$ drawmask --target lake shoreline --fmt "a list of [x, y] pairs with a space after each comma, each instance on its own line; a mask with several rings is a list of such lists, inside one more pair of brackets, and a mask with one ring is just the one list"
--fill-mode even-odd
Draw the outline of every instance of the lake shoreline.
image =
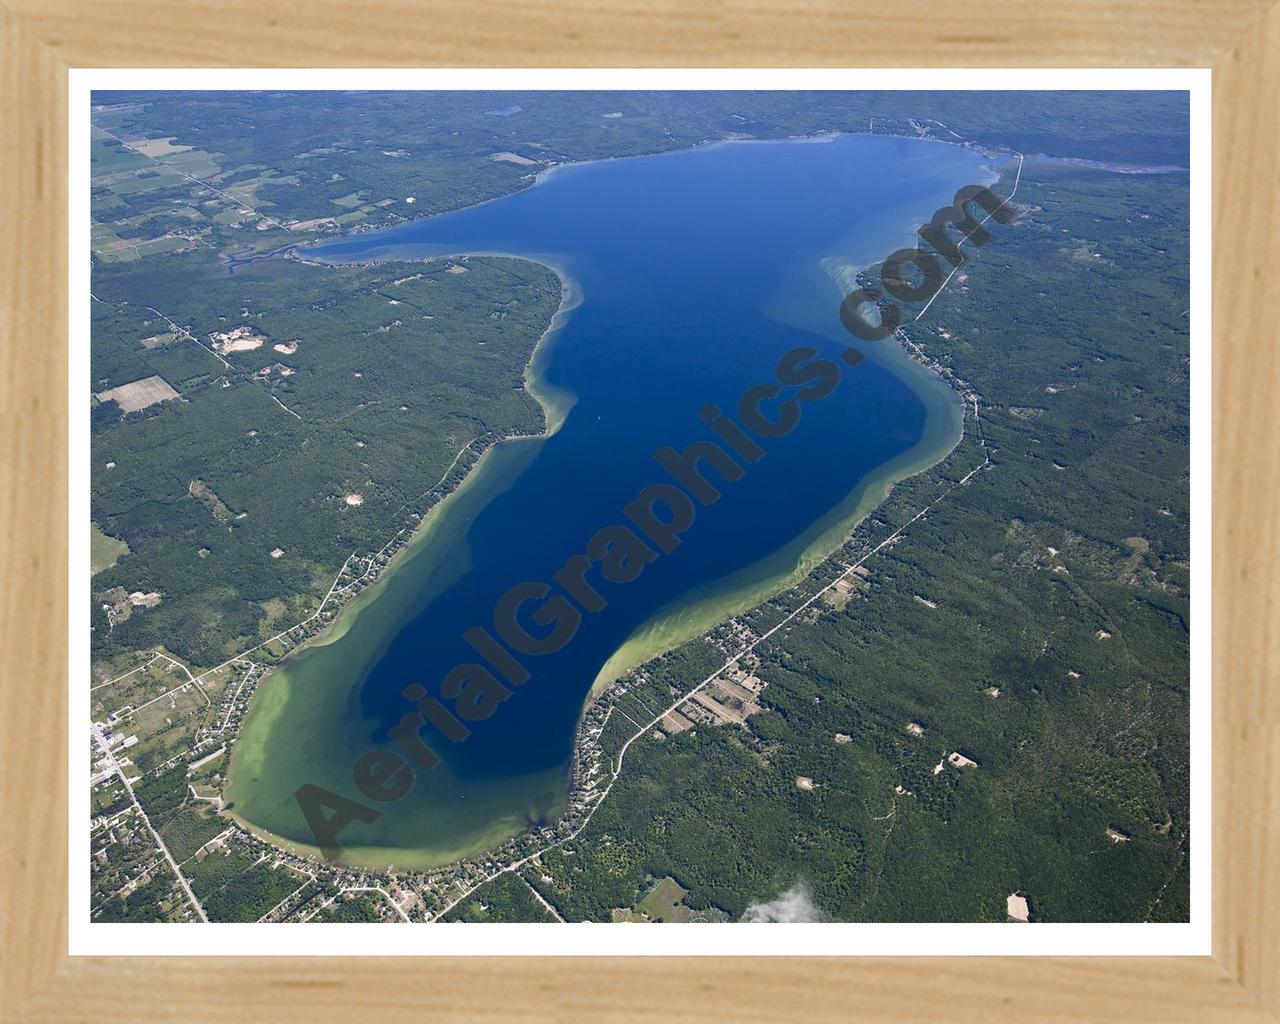
[[[963, 407], [955, 388], [923, 368], [901, 344], [893, 346], [890, 369], [927, 408], [922, 436], [912, 447], [869, 471], [841, 501], [780, 549], [657, 610], [618, 647], [597, 673], [578, 710], [577, 722], [620, 675], [787, 589], [828, 556], [886, 498], [896, 484], [937, 464], [964, 438]], [[556, 433], [579, 397], [542, 377], [554, 341], [583, 296], [564, 265], [538, 256], [498, 250], [477, 250], [408, 257], [393, 254], [354, 260], [328, 260], [292, 253], [288, 258], [331, 268], [401, 262], [455, 261], [471, 257], [514, 258], [547, 266], [561, 281], [561, 303], [532, 350], [524, 374], [525, 389], [543, 409], [544, 429], [540, 434], [501, 439], [488, 447], [457, 485], [421, 522], [372, 584], [341, 608], [331, 624], [299, 650], [327, 646], [344, 636], [358, 616], [410, 560], [399, 555], [423, 548], [450, 507], [468, 492], [489, 482], [493, 453], [505, 440], [545, 440]], [[395, 847], [351, 848], [343, 860], [354, 865], [384, 867], [390, 858], [403, 864], [405, 857], [427, 867], [456, 862], [493, 848], [492, 835], [467, 853]], [[837, 134], [795, 139], [716, 140], [703, 146], [746, 142], [767, 143], [835, 141]], [[233, 815], [238, 822], [295, 850], [308, 848]], [[242, 735], [267, 706], [258, 692], [242, 726]], [[573, 790], [572, 776], [564, 788], [563, 808]], [[521, 832], [500, 829], [499, 842]], [[276, 703], [289, 700], [287, 692], [276, 694]], [[226, 787], [229, 796], [233, 785], [229, 769]], [[278, 692], [282, 675], [272, 672]], [[686, 150], [672, 150], [650, 155], [672, 155]], [[547, 173], [572, 165], [566, 164], [547, 169]]]
[[[840, 504], [789, 545], [726, 579], [712, 582], [682, 602], [659, 609], [619, 647], [601, 669], [587, 693], [578, 714], [578, 722], [627, 673], [733, 617], [744, 613], [789, 589], [820, 564], [886, 499], [897, 484], [938, 464], [964, 439], [963, 404], [956, 389], [923, 366], [895, 337], [894, 358], [919, 375], [921, 384], [943, 384], [960, 416], [930, 444], [928, 424], [936, 425], [940, 409], [930, 408], [922, 440], [863, 479]], [[424, 517], [410, 539], [384, 568], [377, 580], [344, 606], [324, 630], [294, 650], [260, 681], [239, 733], [243, 737], [256, 717], [272, 712], [262, 685], [271, 680], [276, 684], [275, 701], [288, 701], [288, 694], [279, 692], [279, 683], [287, 681], [287, 672], [280, 672], [295, 654], [337, 642], [395, 572], [410, 560], [406, 556], [428, 542], [447, 506], [483, 482], [491, 454], [498, 444], [546, 439], [556, 433], [573, 404], [563, 405], [563, 396], [549, 396], [536, 370], [539, 353], [576, 305], [575, 284], [560, 269], [547, 264], [562, 282], [562, 302], [533, 349], [525, 371], [531, 395], [543, 406], [546, 428], [542, 434], [504, 438], [487, 448], [457, 486], [431, 510], [438, 515]], [[480, 845], [468, 844], [463, 852], [392, 847], [346, 848], [341, 861], [354, 867], [383, 869], [392, 862], [406, 869], [432, 869], [473, 858], [520, 834], [495, 822], [491, 837]], [[316, 847], [279, 835], [239, 815], [232, 806], [224, 812], [256, 837], [280, 845], [296, 853], [318, 859], [322, 852]], [[233, 778], [236, 757], [229, 762], [223, 796], [234, 805]], [[761, 580], [741, 581], [779, 560], [783, 564]], [[573, 795], [574, 781], [571, 774], [563, 793], [561, 812]], [[569, 762], [573, 764], [581, 743], [577, 728]]]
[[[449, 493], [422, 515], [407, 541], [390, 559], [371, 583], [340, 607], [329, 624], [282, 657], [258, 682], [238, 731], [223, 783], [224, 814], [258, 838], [280, 845], [302, 855], [319, 858], [320, 849], [275, 833], [236, 813], [234, 792], [237, 761], [243, 770], [245, 757], [254, 757], [255, 750], [246, 751], [240, 741], [254, 730], [264, 731], [263, 744], [270, 740], [271, 723], [289, 697], [287, 667], [298, 655], [338, 642], [350, 629], [361, 611], [372, 603], [415, 552], [428, 542], [449, 508], [482, 482], [493, 452], [501, 446], [527, 442], [542, 442], [556, 434], [576, 401], [576, 396], [541, 379], [538, 370], [569, 314], [582, 299], [577, 284], [563, 268], [515, 254], [468, 254], [509, 258], [536, 263], [553, 271], [561, 284], [561, 301], [531, 350], [523, 372], [526, 391], [543, 410], [543, 430], [537, 434], [508, 435], [492, 441]], [[365, 854], [349, 849], [343, 862], [362, 867], [386, 867], [385, 853], [372, 849]], [[314, 265], [335, 268], [364, 265], [356, 262], [314, 261]], [[431, 262], [454, 257], [428, 257], [415, 260], [389, 259], [369, 262]]]
[[[954, 388], [949, 388], [960, 414], [945, 434], [940, 433], [931, 445], [926, 435], [911, 449], [886, 462], [858, 482], [846, 498], [791, 543], [725, 579], [708, 584], [688, 600], [660, 608], [626, 640], [603, 667], [594, 680], [583, 712], [605, 695], [618, 678], [734, 617], [747, 613], [795, 585], [839, 548], [866, 518], [886, 501], [896, 484], [928, 470], [944, 460], [964, 440], [962, 400]], [[927, 423], [939, 427], [936, 418], [943, 410], [930, 410]], [[753, 582], [750, 577], [763, 571], [769, 575]], [[672, 625], [677, 621], [697, 623], [693, 626]], [[897, 347], [914, 365], [905, 347]], [[772, 570], [768, 567], [777, 562], [782, 567]]]
[[863, 132], [845, 131], [821, 131], [808, 134], [776, 137], [726, 137], [706, 139], [691, 145], [670, 149], [661, 149], [616, 156], [557, 162], [544, 166], [512, 191], [454, 208], [410, 216], [393, 225], [364, 227], [359, 224], [343, 234], [309, 239], [305, 237], [261, 253], [253, 253], [246, 257], [231, 256], [232, 268], [268, 258], [281, 257], [330, 266], [367, 265], [360, 261], [326, 261], [297, 255], [308, 249], [349, 239], [401, 230], [412, 225], [419, 225], [436, 218], [476, 210], [535, 188], [560, 171], [632, 160], [672, 156], [735, 144], [822, 144], [846, 138], [870, 138], [899, 139], [940, 144], [976, 152], [994, 162], [1013, 152], [967, 140], [959, 141], [925, 135], [912, 135], [872, 131]]

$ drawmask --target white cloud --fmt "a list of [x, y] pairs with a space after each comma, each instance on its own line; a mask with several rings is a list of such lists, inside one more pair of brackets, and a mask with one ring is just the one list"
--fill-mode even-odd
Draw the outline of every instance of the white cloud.
[[772, 901], [748, 905], [740, 921], [748, 923], [792, 923], [815, 922], [821, 920], [821, 913], [812, 900], [807, 886], [802, 882], [798, 882], [776, 899]]

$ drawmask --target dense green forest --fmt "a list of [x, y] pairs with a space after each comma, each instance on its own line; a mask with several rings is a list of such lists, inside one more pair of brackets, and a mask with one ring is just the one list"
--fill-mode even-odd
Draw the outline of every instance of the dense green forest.
[[549, 922], [555, 920], [538, 901], [529, 887], [513, 873], [505, 873], [484, 886], [440, 919], [446, 922], [498, 923], [507, 922]]
[[[284, 261], [259, 263], [229, 275], [195, 253], [98, 269], [94, 277], [92, 389], [97, 392], [158, 373], [181, 395], [127, 414], [100, 404], [93, 425], [93, 519], [104, 532], [129, 544], [129, 553], [94, 577], [94, 591], [157, 592], [160, 604], [109, 619], [96, 603], [94, 648], [100, 657], [160, 644], [194, 664], [209, 667], [310, 614], [352, 551], [377, 551], [399, 530], [469, 441], [542, 429], [540, 406], [521, 388], [524, 366], [560, 301], [560, 282], [548, 269], [525, 261], [474, 258], [463, 264], [384, 264], [374, 268], [329, 268]], [[207, 349], [211, 335], [249, 327], [258, 348], [225, 353], [225, 363]], [[192, 336], [180, 338], [152, 308], [159, 309]], [[147, 349], [138, 340], [158, 334], [165, 342]]]

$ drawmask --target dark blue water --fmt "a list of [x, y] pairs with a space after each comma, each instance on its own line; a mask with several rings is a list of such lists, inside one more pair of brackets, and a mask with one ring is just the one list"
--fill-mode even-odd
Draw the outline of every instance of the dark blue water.
[[[709, 403], [731, 411], [749, 386], [774, 381], [774, 366], [786, 351], [805, 344], [836, 360], [849, 341], [836, 319], [842, 289], [819, 262], [835, 254], [854, 264], [874, 261], [898, 246], [962, 185], [989, 180], [981, 156], [956, 146], [869, 137], [847, 137], [820, 143], [729, 144], [676, 154], [561, 168], [530, 190], [468, 210], [318, 246], [306, 254], [332, 262], [495, 251], [536, 256], [556, 265], [581, 297], [541, 360], [540, 374], [552, 387], [577, 398], [558, 432], [494, 463], [512, 478], [472, 496], [462, 523], [429, 543], [442, 544], [408, 616], [389, 625], [359, 678], [344, 682], [346, 706], [333, 708], [348, 732], [348, 749], [389, 744], [384, 734], [409, 708], [402, 688], [416, 682], [437, 696], [446, 671], [477, 658], [460, 636], [471, 625], [492, 627], [495, 601], [513, 584], [548, 580], [600, 527], [623, 522], [622, 510], [646, 484], [671, 481], [652, 453], [713, 436], [697, 412]], [[751, 565], [766, 567], [880, 467], [914, 448], [925, 434], [928, 409], [896, 360], [876, 348], [863, 342], [868, 359], [844, 373], [833, 395], [804, 404], [801, 424], [785, 438], [759, 441], [768, 454], [732, 484], [708, 474], [724, 496], [717, 504], [701, 507], [675, 552], [658, 556], [633, 583], [609, 584], [594, 569], [589, 576], [608, 608], [584, 618], [573, 640], [557, 654], [519, 657], [532, 676], [486, 720], [470, 722], [471, 738], [453, 744], [429, 726], [421, 735], [447, 762], [438, 772], [420, 774], [415, 791], [372, 826], [352, 826], [359, 845], [402, 847], [445, 845], [485, 830], [458, 802], [473, 794], [492, 803], [507, 782], [516, 795], [518, 779], [566, 771], [577, 719], [592, 682], [611, 655], [656, 612]], [[353, 795], [348, 754], [331, 778], [348, 777], [340, 791]], [[529, 633], [548, 632], [524, 616]], [[303, 657], [328, 657], [324, 648]]]

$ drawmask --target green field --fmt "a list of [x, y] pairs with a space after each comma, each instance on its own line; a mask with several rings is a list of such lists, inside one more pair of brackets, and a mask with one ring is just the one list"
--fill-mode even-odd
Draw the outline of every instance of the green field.
[[118, 560], [130, 551], [128, 544], [117, 538], [108, 536], [95, 524], [91, 524], [91, 574], [96, 574], [115, 565]]

